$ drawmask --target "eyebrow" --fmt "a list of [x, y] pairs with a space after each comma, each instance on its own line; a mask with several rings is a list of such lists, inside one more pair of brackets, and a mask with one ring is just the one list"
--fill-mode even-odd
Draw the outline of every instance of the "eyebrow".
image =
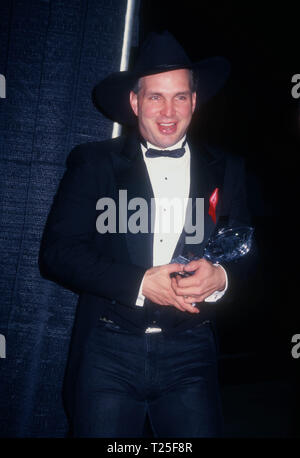
[[[156, 95], [163, 96], [163, 93], [158, 92], [154, 91], [153, 91], [146, 92], [146, 95]], [[189, 90], [185, 91], [182, 91], [175, 94], [175, 96], [182, 95], [187, 95], [191, 94], [191, 91]]]

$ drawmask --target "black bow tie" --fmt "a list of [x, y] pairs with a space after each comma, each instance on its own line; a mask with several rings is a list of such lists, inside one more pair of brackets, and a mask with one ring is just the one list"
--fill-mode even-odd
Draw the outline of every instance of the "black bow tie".
[[184, 146], [186, 142], [186, 139], [183, 143], [181, 148], [179, 148], [171, 150], [164, 150], [149, 148], [145, 153], [146, 157], [152, 158], [161, 157], [165, 157], [178, 158], [182, 157], [185, 153], [185, 148]]

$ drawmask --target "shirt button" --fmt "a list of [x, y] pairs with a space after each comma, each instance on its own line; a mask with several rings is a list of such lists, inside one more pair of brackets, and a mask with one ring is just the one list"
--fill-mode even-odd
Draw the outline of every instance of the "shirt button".
[[166, 180], [169, 178], [165, 177], [165, 181]]
[[160, 242], [163, 242], [163, 239], [160, 239]]

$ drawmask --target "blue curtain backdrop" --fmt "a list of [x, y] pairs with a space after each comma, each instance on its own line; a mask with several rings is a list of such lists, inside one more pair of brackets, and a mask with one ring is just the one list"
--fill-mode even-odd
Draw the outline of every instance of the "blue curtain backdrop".
[[0, 4], [0, 73], [6, 76], [6, 99], [0, 99], [1, 228], [0, 233], [1, 290], [0, 333], [6, 337], [6, 358], [0, 358], [0, 435], [12, 437], [64, 437], [67, 430], [67, 423], [62, 404], [61, 393], [62, 382], [77, 299], [76, 295], [41, 277], [38, 268], [38, 252], [44, 225], [56, 190], [65, 168], [66, 157], [74, 145], [89, 141], [100, 140], [111, 136], [112, 123], [104, 118], [92, 105], [90, 93], [95, 83], [109, 73], [119, 69], [126, 7], [126, 0], [2, 0]]

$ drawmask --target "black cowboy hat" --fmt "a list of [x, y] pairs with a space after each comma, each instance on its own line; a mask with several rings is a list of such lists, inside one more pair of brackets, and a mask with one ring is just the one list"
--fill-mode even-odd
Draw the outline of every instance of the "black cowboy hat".
[[97, 108], [110, 118], [122, 124], [129, 125], [134, 125], [136, 121], [136, 117], [131, 108], [129, 101], [129, 94], [137, 82], [140, 77], [173, 70], [185, 68], [193, 70], [196, 75], [198, 100], [202, 104], [215, 95], [224, 84], [229, 74], [230, 68], [229, 62], [224, 57], [214, 57], [203, 60], [197, 63], [192, 63], [183, 48], [169, 32], [159, 33], [152, 32], [141, 46], [138, 59], [132, 71], [125, 71], [113, 73], [97, 84], [93, 90], [92, 97]]

